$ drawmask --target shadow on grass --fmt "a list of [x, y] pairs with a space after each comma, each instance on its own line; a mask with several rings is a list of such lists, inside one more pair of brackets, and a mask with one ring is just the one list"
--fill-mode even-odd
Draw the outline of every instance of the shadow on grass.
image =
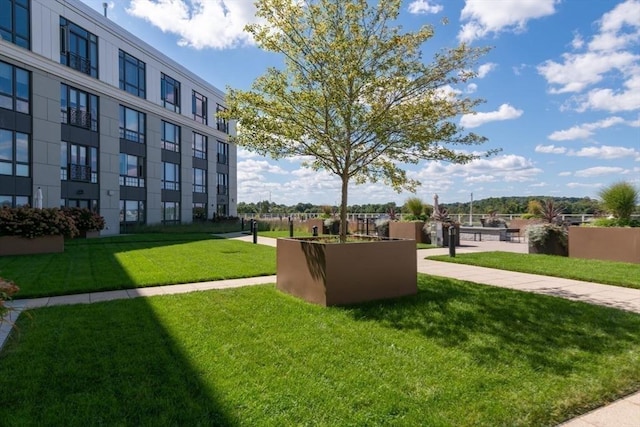
[[140, 298], [134, 300], [86, 305], [67, 307], [51, 307], [31, 311], [31, 317], [21, 316], [18, 323], [21, 332], [11, 336], [0, 357], [0, 389], [4, 390], [0, 412], [0, 424], [10, 426], [63, 425], [68, 426], [106, 425], [187, 426], [230, 426], [239, 424], [222, 405], [216, 391], [201, 381], [201, 375], [169, 332], [163, 320], [158, 317], [148, 299]]
[[[565, 375], [575, 370], [574, 358], [586, 354], [615, 354], [623, 350], [628, 344], [640, 342], [640, 316], [630, 313], [552, 297], [489, 287], [451, 279], [419, 275], [419, 293], [415, 296], [395, 300], [344, 307], [356, 320], [373, 322], [408, 333], [417, 333], [443, 346], [462, 348], [471, 356], [476, 363], [493, 366], [522, 361], [537, 370], [545, 370], [561, 375]], [[509, 297], [505, 298], [505, 292], [510, 293]]]

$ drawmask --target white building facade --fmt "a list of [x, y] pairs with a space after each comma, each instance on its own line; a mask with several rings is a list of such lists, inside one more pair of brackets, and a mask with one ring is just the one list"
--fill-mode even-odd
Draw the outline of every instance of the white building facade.
[[228, 141], [233, 126], [215, 115], [224, 108], [224, 93], [78, 0], [1, 0], [0, 9], [0, 205], [12, 206], [33, 205], [38, 187], [42, 190], [44, 207], [77, 206], [93, 209], [106, 219], [106, 228], [101, 234], [119, 234], [134, 224], [180, 223], [202, 218], [237, 215], [237, 193], [236, 147]]

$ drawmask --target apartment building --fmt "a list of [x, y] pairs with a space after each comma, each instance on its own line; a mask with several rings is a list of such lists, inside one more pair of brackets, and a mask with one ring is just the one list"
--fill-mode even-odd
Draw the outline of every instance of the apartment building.
[[101, 234], [118, 234], [135, 224], [182, 223], [216, 215], [237, 215], [236, 147], [227, 141], [234, 128], [215, 114], [224, 108], [224, 93], [78, 0], [0, 0], [0, 204], [9, 206], [34, 205], [38, 188], [42, 194], [44, 207], [78, 206], [93, 209], [105, 218], [107, 226]]

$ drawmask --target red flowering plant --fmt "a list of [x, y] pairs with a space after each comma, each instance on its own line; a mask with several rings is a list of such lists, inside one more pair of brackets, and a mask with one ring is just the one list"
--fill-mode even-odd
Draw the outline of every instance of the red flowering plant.
[[26, 238], [32, 238], [53, 235], [62, 235], [68, 237], [73, 237], [78, 234], [78, 230], [72, 218], [64, 215], [60, 209], [56, 208], [35, 209], [27, 206], [16, 208], [4, 207], [0, 208], [0, 236], [20, 236]]
[[16, 286], [14, 282], [4, 279], [0, 276], [0, 323], [2, 323], [4, 316], [12, 309], [6, 305], [6, 302], [11, 300], [13, 295], [14, 295], [19, 291], [19, 287]]
[[85, 208], [71, 207], [73, 208], [63, 208], [62, 212], [73, 220], [75, 225], [79, 232], [96, 231], [102, 230], [105, 226], [105, 219], [97, 213]]

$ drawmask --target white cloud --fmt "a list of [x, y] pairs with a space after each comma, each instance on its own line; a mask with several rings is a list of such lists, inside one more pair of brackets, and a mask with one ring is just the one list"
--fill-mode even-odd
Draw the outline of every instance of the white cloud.
[[253, 0], [219, 0], [215, 1], [195, 0], [132, 0], [126, 12], [133, 16], [144, 19], [160, 29], [164, 32], [173, 33], [180, 37], [178, 44], [199, 49], [207, 48], [222, 49], [254, 43], [249, 34], [244, 32], [245, 25], [256, 20]]
[[470, 83], [467, 87], [465, 92], [468, 93], [474, 93], [476, 92], [478, 87], [477, 84], [473, 83]]
[[572, 127], [566, 130], [556, 131], [549, 135], [548, 138], [552, 140], [559, 141], [568, 140], [585, 139], [593, 135], [594, 131], [598, 129], [607, 128], [618, 124], [625, 123], [625, 120], [620, 117], [614, 116], [596, 122], [588, 123]]
[[[611, 11], [603, 15], [600, 21], [600, 28], [601, 32], [595, 36], [589, 44], [589, 49], [596, 51], [607, 51], [627, 48], [627, 47], [640, 39], [640, 8], [640, 3], [636, 0], [629, 0], [619, 4]], [[627, 33], [621, 33], [623, 29], [628, 29]]]
[[581, 49], [584, 45], [584, 40], [580, 34], [578, 33], [574, 33], [574, 37], [571, 43], [572, 48], [576, 50]]
[[554, 154], [563, 154], [568, 150], [564, 147], [556, 147], [553, 145], [537, 145], [535, 148], [535, 152], [541, 153]]
[[515, 108], [508, 104], [502, 104], [498, 110], [490, 112], [470, 114], [466, 114], [461, 117], [460, 124], [467, 128], [473, 128], [489, 122], [514, 119], [520, 117], [524, 112]]
[[497, 64], [493, 63], [487, 63], [480, 66], [479, 65], [478, 72], [478, 78], [483, 78], [489, 73], [495, 69], [497, 68]]
[[237, 158], [240, 159], [247, 159], [260, 157], [257, 153], [253, 152], [241, 147], [238, 147], [237, 152]]
[[578, 177], [590, 177], [615, 174], [620, 174], [625, 172], [625, 169], [618, 167], [612, 167], [598, 166], [576, 171], [574, 175]]
[[442, 5], [433, 4], [433, 2], [429, 0], [415, 0], [408, 5], [408, 11], [413, 14], [436, 14], [444, 10]]
[[[640, 75], [636, 75], [629, 78], [624, 84], [625, 90], [614, 92], [614, 90], [608, 88], [602, 89], [595, 89], [589, 92], [585, 100], [578, 106], [577, 111], [582, 112], [589, 109], [596, 110], [602, 110], [611, 112], [630, 111], [640, 109]], [[637, 72], [640, 72], [640, 67], [637, 67]]]
[[569, 188], [586, 188], [593, 189], [598, 188], [603, 186], [603, 184], [601, 183], [590, 184], [582, 183], [572, 182], [565, 185]]
[[251, 172], [263, 174], [263, 173], [278, 174], [287, 174], [288, 172], [280, 167], [276, 165], [270, 163], [266, 160], [260, 160], [249, 159], [238, 162], [237, 166], [238, 170], [238, 173], [250, 171]]
[[612, 146], [602, 145], [604, 146], [590, 147], [586, 147], [576, 151], [573, 150], [568, 152], [568, 155], [582, 157], [590, 157], [602, 159], [634, 158], [639, 161], [640, 157], [640, 151], [632, 148], [617, 146]]
[[560, 176], [571, 176], [572, 174], [572, 172], [564, 171], [565, 172], [561, 172], [557, 175]]
[[466, 4], [461, 13], [461, 22], [468, 21], [462, 27], [458, 35], [459, 41], [469, 42], [486, 36], [491, 33], [497, 34], [504, 31], [520, 32], [524, 31], [529, 20], [555, 14], [555, 5], [559, 0], [535, 0], [501, 1], [497, 8], [495, 2], [483, 0], [466, 0]]

